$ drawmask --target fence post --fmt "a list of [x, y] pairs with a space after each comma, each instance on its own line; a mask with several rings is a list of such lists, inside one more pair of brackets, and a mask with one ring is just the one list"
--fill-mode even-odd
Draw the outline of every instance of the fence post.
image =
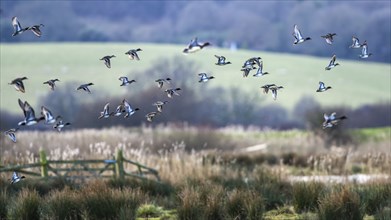
[[46, 154], [44, 150], [42, 149], [41, 148], [39, 153], [40, 155], [41, 172], [41, 176], [44, 177], [48, 177], [48, 170]]
[[121, 179], [125, 178], [124, 177], [124, 171], [123, 158], [123, 154], [122, 150], [118, 150], [117, 152], [116, 161], [116, 176]]

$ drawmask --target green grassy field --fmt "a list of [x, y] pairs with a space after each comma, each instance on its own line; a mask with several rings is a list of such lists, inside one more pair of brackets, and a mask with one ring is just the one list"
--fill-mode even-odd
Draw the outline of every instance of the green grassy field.
[[[324, 67], [328, 64], [330, 58], [320, 58], [307, 56], [256, 51], [241, 50], [233, 52], [227, 49], [213, 48], [208, 48], [198, 53], [185, 56], [181, 52], [185, 45], [150, 44], [139, 43], [47, 43], [43, 44], [0, 44], [1, 56], [1, 109], [12, 111], [20, 111], [16, 99], [28, 100], [32, 106], [36, 106], [39, 98], [52, 91], [43, 82], [52, 78], [59, 78], [58, 89], [67, 81], [75, 81], [75, 88], [82, 83], [92, 82], [96, 85], [91, 90], [118, 95], [124, 94], [126, 90], [119, 87], [119, 76], [126, 75], [137, 80], [136, 71], [141, 71], [153, 67], [154, 63], [160, 59], [180, 56], [187, 60], [195, 62], [199, 69], [215, 76], [217, 78], [207, 83], [211, 87], [237, 87], [248, 93], [254, 93], [263, 96], [259, 87], [264, 84], [273, 83], [286, 87], [279, 93], [278, 101], [273, 101], [270, 95], [264, 97], [265, 103], [277, 103], [283, 107], [290, 108], [304, 95], [313, 96], [320, 103], [325, 106], [342, 105], [350, 107], [355, 107], [365, 104], [379, 102], [390, 102], [391, 96], [391, 70], [389, 64], [374, 63], [369, 60], [359, 60], [355, 61], [337, 60], [341, 65], [330, 71], [325, 71]], [[240, 69], [245, 59], [260, 55], [264, 61], [264, 70], [272, 74], [259, 78], [249, 77], [243, 79]], [[8, 84], [13, 78], [24, 76], [29, 78], [25, 83], [26, 91], [25, 95], [16, 91]], [[141, 47], [144, 51], [140, 52], [141, 61], [130, 61], [124, 53], [129, 49]], [[215, 66], [214, 54], [226, 56], [233, 64], [226, 66]], [[323, 81], [334, 88], [321, 94], [315, 92], [318, 86], [318, 81]], [[112, 60], [112, 69], [106, 68], [100, 58], [112, 54], [118, 56]], [[138, 87], [149, 83], [153, 84], [154, 78], [149, 82], [138, 82], [138, 85], [133, 85], [136, 92]], [[197, 72], [194, 72], [194, 79], [195, 86], [199, 86]], [[164, 77], [170, 74], [162, 72], [161, 76]], [[360, 53], [357, 49], [351, 53]]]

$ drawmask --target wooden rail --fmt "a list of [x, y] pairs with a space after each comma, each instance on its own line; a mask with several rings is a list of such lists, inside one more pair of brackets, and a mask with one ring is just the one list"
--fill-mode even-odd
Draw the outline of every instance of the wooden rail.
[[[24, 174], [46, 178], [55, 176], [69, 178], [89, 178], [93, 177], [100, 178], [107, 178], [105, 177], [123, 179], [127, 176], [143, 179], [150, 179], [151, 175], [155, 180], [160, 181], [160, 178], [157, 170], [127, 159], [123, 157], [122, 149], [117, 151], [116, 158], [104, 160], [47, 160], [45, 151], [40, 150], [39, 154], [41, 160], [37, 163], [0, 167], [0, 172], [11, 172], [15, 171]], [[133, 171], [128, 171], [124, 168], [130, 166], [137, 168]]]

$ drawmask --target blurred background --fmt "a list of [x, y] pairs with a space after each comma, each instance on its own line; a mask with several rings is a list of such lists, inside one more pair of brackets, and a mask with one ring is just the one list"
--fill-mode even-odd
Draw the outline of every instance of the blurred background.
[[390, 1], [359, 1], [355, 2], [345, 1], [304, 1], [295, 1], [169, 1], [37, 1], [1, 1], [1, 42], [19, 42], [36, 41], [35, 36], [14, 38], [8, 33], [12, 33], [11, 17], [19, 15], [21, 22], [30, 22], [42, 23], [46, 25], [45, 34], [39, 42], [48, 42], [77, 41], [120, 42], [149, 42], [182, 44], [189, 41], [196, 35], [202, 39], [207, 39], [212, 42], [214, 46], [225, 47], [234, 45], [238, 48], [279, 52], [302, 53], [319, 56], [330, 56], [322, 41], [314, 43], [309, 47], [303, 47], [299, 49], [292, 47], [292, 28], [294, 23], [298, 24], [305, 36], [311, 34], [313, 38], [330, 32], [337, 33], [338, 44], [343, 46], [334, 48], [334, 52], [341, 58], [356, 59], [357, 55], [351, 53], [345, 48], [351, 44], [352, 35], [359, 37], [361, 41], [368, 40], [370, 51], [376, 51], [376, 55], [370, 60], [390, 63]]
[[[1, 130], [7, 130], [23, 118], [16, 99], [27, 100], [39, 113], [39, 107], [43, 104], [73, 123], [73, 128], [99, 127], [109, 127], [114, 125], [137, 126], [145, 123], [144, 113], [154, 109], [150, 104], [159, 99], [167, 99], [152, 82], [158, 78], [168, 76], [176, 79], [175, 85], [182, 88], [182, 95], [170, 101], [175, 104], [165, 106], [166, 112], [156, 119], [156, 123], [169, 123], [185, 122], [194, 125], [217, 127], [236, 124], [277, 129], [308, 128], [319, 125], [323, 119], [323, 113], [336, 111], [352, 119], [345, 126], [353, 128], [389, 126], [391, 122], [390, 95], [390, 61], [391, 57], [390, 2], [385, 1], [230, 1], [49, 1], [1, 1], [0, 25], [1, 51]], [[112, 109], [124, 98], [130, 99], [133, 105], [143, 110], [131, 119], [131, 123], [120, 118], [96, 121], [105, 103], [112, 102]], [[273, 72], [268, 78], [252, 79], [241, 82], [240, 65], [251, 56], [260, 56], [264, 59], [265, 71]], [[43, 35], [40, 39], [30, 33], [12, 37], [13, 28], [10, 21], [16, 15], [23, 26], [43, 23]], [[195, 35], [202, 41], [210, 41], [214, 47], [189, 56], [183, 56], [180, 51]], [[368, 40], [369, 50], [374, 55], [367, 60], [358, 60], [362, 49], [350, 50], [351, 36], [357, 36], [361, 42]], [[286, 88], [280, 92], [278, 100], [273, 102], [271, 97], [262, 94], [259, 87], [267, 83], [282, 83]], [[296, 47], [292, 46], [293, 39], [292, 34], [293, 24], [298, 24], [304, 36], [312, 36], [312, 41]], [[21, 75], [30, 77], [26, 82], [27, 94], [16, 92], [7, 83]], [[198, 86], [196, 74], [201, 71], [208, 71], [221, 77], [207, 85]], [[88, 81], [100, 81], [92, 88], [93, 96], [72, 92], [77, 86]], [[142, 47], [144, 51], [140, 52], [141, 62], [130, 63], [123, 53], [132, 48]], [[227, 56], [235, 65], [218, 69], [214, 65], [216, 52]], [[118, 76], [128, 75], [141, 83], [119, 90]], [[98, 59], [112, 53], [117, 55], [110, 73]], [[323, 70], [332, 55], [336, 53], [341, 65], [327, 73]], [[319, 81], [325, 81], [335, 88], [321, 95], [315, 93]], [[41, 83], [51, 78], [60, 78], [57, 89], [52, 92]], [[338, 33], [332, 46], [326, 44], [320, 36], [329, 32]], [[225, 76], [226, 80], [219, 80]]]

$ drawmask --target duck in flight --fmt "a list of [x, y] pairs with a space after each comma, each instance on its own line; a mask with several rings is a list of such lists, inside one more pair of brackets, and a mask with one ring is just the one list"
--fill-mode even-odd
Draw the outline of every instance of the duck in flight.
[[52, 124], [56, 122], [56, 118], [53, 117], [53, 115], [50, 110], [43, 106], [41, 106], [41, 115], [44, 117], [46, 125], [47, 124]]
[[55, 125], [52, 127], [55, 129], [59, 132], [61, 132], [64, 127], [71, 125], [71, 123], [67, 122], [68, 123], [64, 123], [61, 117], [62, 116], [57, 116], [56, 121], [57, 121]]
[[88, 84], [83, 84], [79, 86], [76, 90], [83, 90], [89, 93], [91, 93], [90, 89], [87, 87], [94, 85], [93, 83], [86, 83]]
[[164, 105], [169, 102], [167, 101], [158, 101], [152, 104], [152, 105], [157, 107], [157, 111], [160, 112], [162, 112], [163, 106]]
[[148, 122], [152, 122], [154, 117], [158, 114], [160, 113], [158, 112], [150, 112], [144, 116], [146, 117], [146, 118]]
[[132, 60], [140, 60], [140, 59], [137, 52], [142, 51], [142, 49], [138, 48], [136, 49], [132, 49], [126, 52], [125, 54], [128, 55], [129, 59]]
[[4, 132], [4, 134], [10, 138], [15, 144], [16, 142], [16, 136], [15, 134], [19, 128], [14, 128], [10, 129]]
[[263, 72], [263, 61], [260, 61], [260, 64], [257, 70], [257, 72], [252, 76], [257, 77], [259, 77], [270, 73], [266, 72]]
[[243, 68], [240, 70], [244, 73], [242, 73], [243, 77], [248, 77], [249, 74], [252, 69], [252, 68], [245, 67], [247, 68]]
[[167, 95], [169, 98], [173, 98], [173, 94], [174, 95], [180, 96], [180, 95], [177, 91], [181, 90], [180, 88], [176, 88], [174, 89], [166, 89], [165, 91]]
[[324, 38], [327, 44], [332, 45], [333, 41], [333, 36], [336, 36], [336, 33], [329, 33], [323, 36], [320, 37]]
[[28, 30], [31, 30], [37, 37], [41, 37], [42, 34], [40, 29], [41, 25], [43, 27], [45, 26], [42, 24], [36, 25], [32, 25], [34, 26], [22, 28], [18, 19], [15, 15], [12, 19], [12, 24], [14, 28], [14, 32], [13, 32], [12, 36], [15, 36], [20, 34]]
[[164, 83], [170, 83], [170, 80], [172, 79], [168, 78], [161, 78], [163, 79], [158, 79], [154, 81], [158, 83], [158, 87], [161, 88], [162, 88]]
[[45, 82], [42, 83], [44, 84], [48, 84], [50, 86], [51, 90], [54, 90], [55, 86], [55, 82], [57, 81], [61, 81], [58, 79], [53, 79], [49, 80]]
[[212, 76], [207, 76], [207, 74], [205, 73], [199, 73], [198, 76], [200, 77], [199, 82], [199, 83], [204, 82], [206, 82], [210, 80], [210, 79], [214, 79], [216, 77]]
[[28, 30], [31, 30], [37, 37], [41, 37], [42, 35], [42, 31], [41, 33], [40, 27], [44, 27], [44, 25], [42, 24], [38, 24], [40, 25], [34, 25], [28, 28]]
[[106, 65], [107, 68], [111, 68], [111, 63], [110, 59], [116, 57], [115, 55], [110, 55], [112, 56], [107, 55], [109, 56], [105, 56], [100, 59], [101, 60], [103, 60], [105, 65]]
[[136, 82], [135, 80], [130, 80], [129, 82], [128, 77], [124, 76], [121, 77], [119, 77], [119, 80], [123, 82], [122, 83], [120, 86], [125, 86], [130, 84]]
[[311, 40], [311, 38], [309, 37], [304, 38], [301, 33], [297, 25], [295, 23], [294, 28], [294, 32], [291, 34], [294, 36], [295, 40], [293, 44], [295, 45], [298, 44], [302, 43], [306, 41]]
[[13, 184], [19, 182], [26, 177], [24, 176], [17, 175], [19, 174], [18, 173], [14, 171], [12, 176], [11, 179], [11, 184]]
[[362, 45], [359, 43], [359, 39], [357, 37], [353, 36], [352, 37], [352, 45], [349, 46], [349, 48], [353, 48], [358, 49], [356, 48], [361, 48]]
[[109, 103], [106, 103], [102, 112], [100, 112], [100, 117], [99, 115], [98, 119], [104, 118], [108, 118], [114, 114], [112, 113], [110, 113], [109, 110]]
[[210, 45], [210, 43], [209, 42], [199, 43], [198, 44], [198, 39], [196, 36], [195, 38], [191, 40], [191, 41], [183, 51], [184, 54], [193, 53], [197, 52], [198, 51], [199, 51], [205, 47]]
[[362, 52], [359, 56], [359, 57], [364, 59], [367, 58], [372, 55], [372, 53], [368, 53], [368, 50], [367, 41], [364, 41], [363, 45], [362, 43]]
[[231, 62], [225, 60], [227, 59], [223, 56], [214, 55], [218, 60], [217, 59], [217, 63], [215, 63], [215, 65], [222, 66], [229, 64], [231, 64]]
[[266, 84], [266, 85], [259, 87], [263, 89], [263, 93], [266, 94], [268, 94], [270, 88], [276, 86], [275, 84]]
[[282, 86], [273, 86], [268, 89], [270, 89], [272, 94], [273, 100], [276, 100], [277, 98], [277, 91], [280, 89], [285, 88]]
[[328, 91], [326, 90], [333, 88], [329, 86], [326, 87], [324, 83], [320, 81], [319, 84], [319, 88], [315, 91], [317, 92], [321, 92]]
[[29, 79], [26, 77], [20, 77], [22, 78], [17, 78], [13, 80], [9, 83], [9, 85], [13, 85], [16, 90], [21, 92], [24, 93], [25, 93], [25, 89], [23, 81], [24, 80]]
[[247, 59], [242, 66], [242, 68], [252, 69], [256, 69], [257, 68], [253, 66], [256, 65], [259, 67], [260, 67], [260, 63], [262, 59], [261, 57], [253, 57], [248, 59]]
[[338, 65], [340, 65], [339, 63], [335, 63], [336, 59], [336, 55], [334, 54], [331, 59], [327, 67], [325, 67], [325, 70], [330, 70]]
[[133, 115], [136, 111], [141, 110], [138, 108], [132, 108], [132, 107], [124, 98], [122, 102], [123, 108], [123, 112], [126, 113], [124, 117], [125, 118], [127, 118]]
[[332, 127], [336, 125], [341, 121], [347, 119], [347, 117], [345, 116], [336, 117], [336, 112], [334, 112], [329, 115], [328, 116], [325, 112], [324, 114], [324, 118], [325, 120], [322, 125], [323, 125], [323, 129]]
[[17, 126], [28, 126], [36, 124], [40, 121], [45, 119], [43, 116], [39, 118], [36, 118], [35, 115], [34, 109], [31, 107], [27, 101], [23, 102], [19, 99], [18, 98], [18, 102], [20, 107], [23, 111], [25, 119], [17, 124], [19, 125]]

